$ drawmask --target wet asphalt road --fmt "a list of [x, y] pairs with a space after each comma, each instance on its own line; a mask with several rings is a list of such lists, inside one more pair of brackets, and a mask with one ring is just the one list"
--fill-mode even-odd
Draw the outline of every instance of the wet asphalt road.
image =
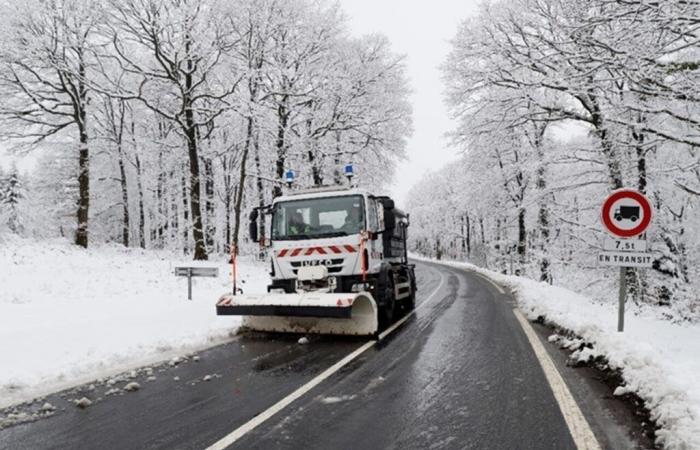
[[[236, 449], [560, 449], [576, 448], [534, 353], [512, 311], [513, 301], [478, 276], [458, 269], [420, 262], [417, 266], [419, 292], [417, 312], [396, 331], [231, 446]], [[365, 343], [366, 339], [313, 337], [308, 345], [297, 344], [298, 336], [240, 336], [232, 342], [199, 353], [200, 361], [153, 368], [156, 380], [137, 379], [143, 388], [136, 392], [118, 396], [103, 395], [111, 387], [98, 385], [95, 390], [65, 393], [46, 399], [60, 408], [53, 417], [0, 430], [0, 449], [200, 449], [208, 447], [274, 404]], [[599, 427], [592, 423], [603, 448], [631, 448], [619, 426], [605, 423]], [[100, 400], [83, 411], [68, 401], [85, 395]], [[587, 416], [605, 414], [597, 403], [584, 401], [581, 407]], [[583, 384], [572, 391], [589, 392]], [[570, 374], [566, 382], [578, 383]]]

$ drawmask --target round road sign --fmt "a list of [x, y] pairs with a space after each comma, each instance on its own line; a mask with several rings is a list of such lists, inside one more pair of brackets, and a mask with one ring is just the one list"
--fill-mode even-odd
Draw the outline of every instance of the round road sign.
[[612, 192], [604, 202], [601, 212], [601, 220], [605, 228], [612, 234], [617, 237], [624, 238], [629, 238], [637, 236], [645, 232], [651, 222], [652, 216], [652, 209], [649, 200], [642, 194], [636, 190], [628, 189], [620, 189]]

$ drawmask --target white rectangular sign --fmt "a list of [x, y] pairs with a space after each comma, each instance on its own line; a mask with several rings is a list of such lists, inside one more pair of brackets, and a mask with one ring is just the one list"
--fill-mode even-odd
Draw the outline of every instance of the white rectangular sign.
[[619, 252], [645, 252], [647, 248], [647, 241], [638, 239], [626, 239], [606, 238], [604, 242], [604, 248], [606, 251]]
[[652, 255], [648, 253], [626, 252], [616, 252], [609, 251], [598, 254], [598, 261], [600, 265], [608, 266], [627, 267], [650, 268], [652, 265]]

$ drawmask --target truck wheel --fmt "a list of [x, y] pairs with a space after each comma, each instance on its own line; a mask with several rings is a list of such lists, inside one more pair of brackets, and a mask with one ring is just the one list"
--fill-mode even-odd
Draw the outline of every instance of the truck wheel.
[[405, 312], [408, 313], [415, 309], [415, 305], [416, 295], [415, 291], [412, 286], [411, 289], [411, 293], [409, 297], [404, 300], [404, 302]]
[[637, 216], [633, 216], [629, 219], [633, 222], [635, 222], [639, 219], [638, 218]]
[[387, 286], [384, 291], [384, 303], [379, 310], [379, 329], [385, 329], [393, 323], [396, 307], [396, 303], [391, 286]]

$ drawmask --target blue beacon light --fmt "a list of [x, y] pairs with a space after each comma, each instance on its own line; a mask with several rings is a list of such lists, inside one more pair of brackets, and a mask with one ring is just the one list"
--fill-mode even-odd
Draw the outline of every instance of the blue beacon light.
[[286, 171], [285, 176], [285, 180], [289, 187], [291, 187], [291, 185], [294, 181], [295, 177], [294, 171], [290, 169]]
[[354, 169], [352, 163], [345, 165], [344, 169], [344, 173], [346, 177], [350, 178], [354, 176]]

